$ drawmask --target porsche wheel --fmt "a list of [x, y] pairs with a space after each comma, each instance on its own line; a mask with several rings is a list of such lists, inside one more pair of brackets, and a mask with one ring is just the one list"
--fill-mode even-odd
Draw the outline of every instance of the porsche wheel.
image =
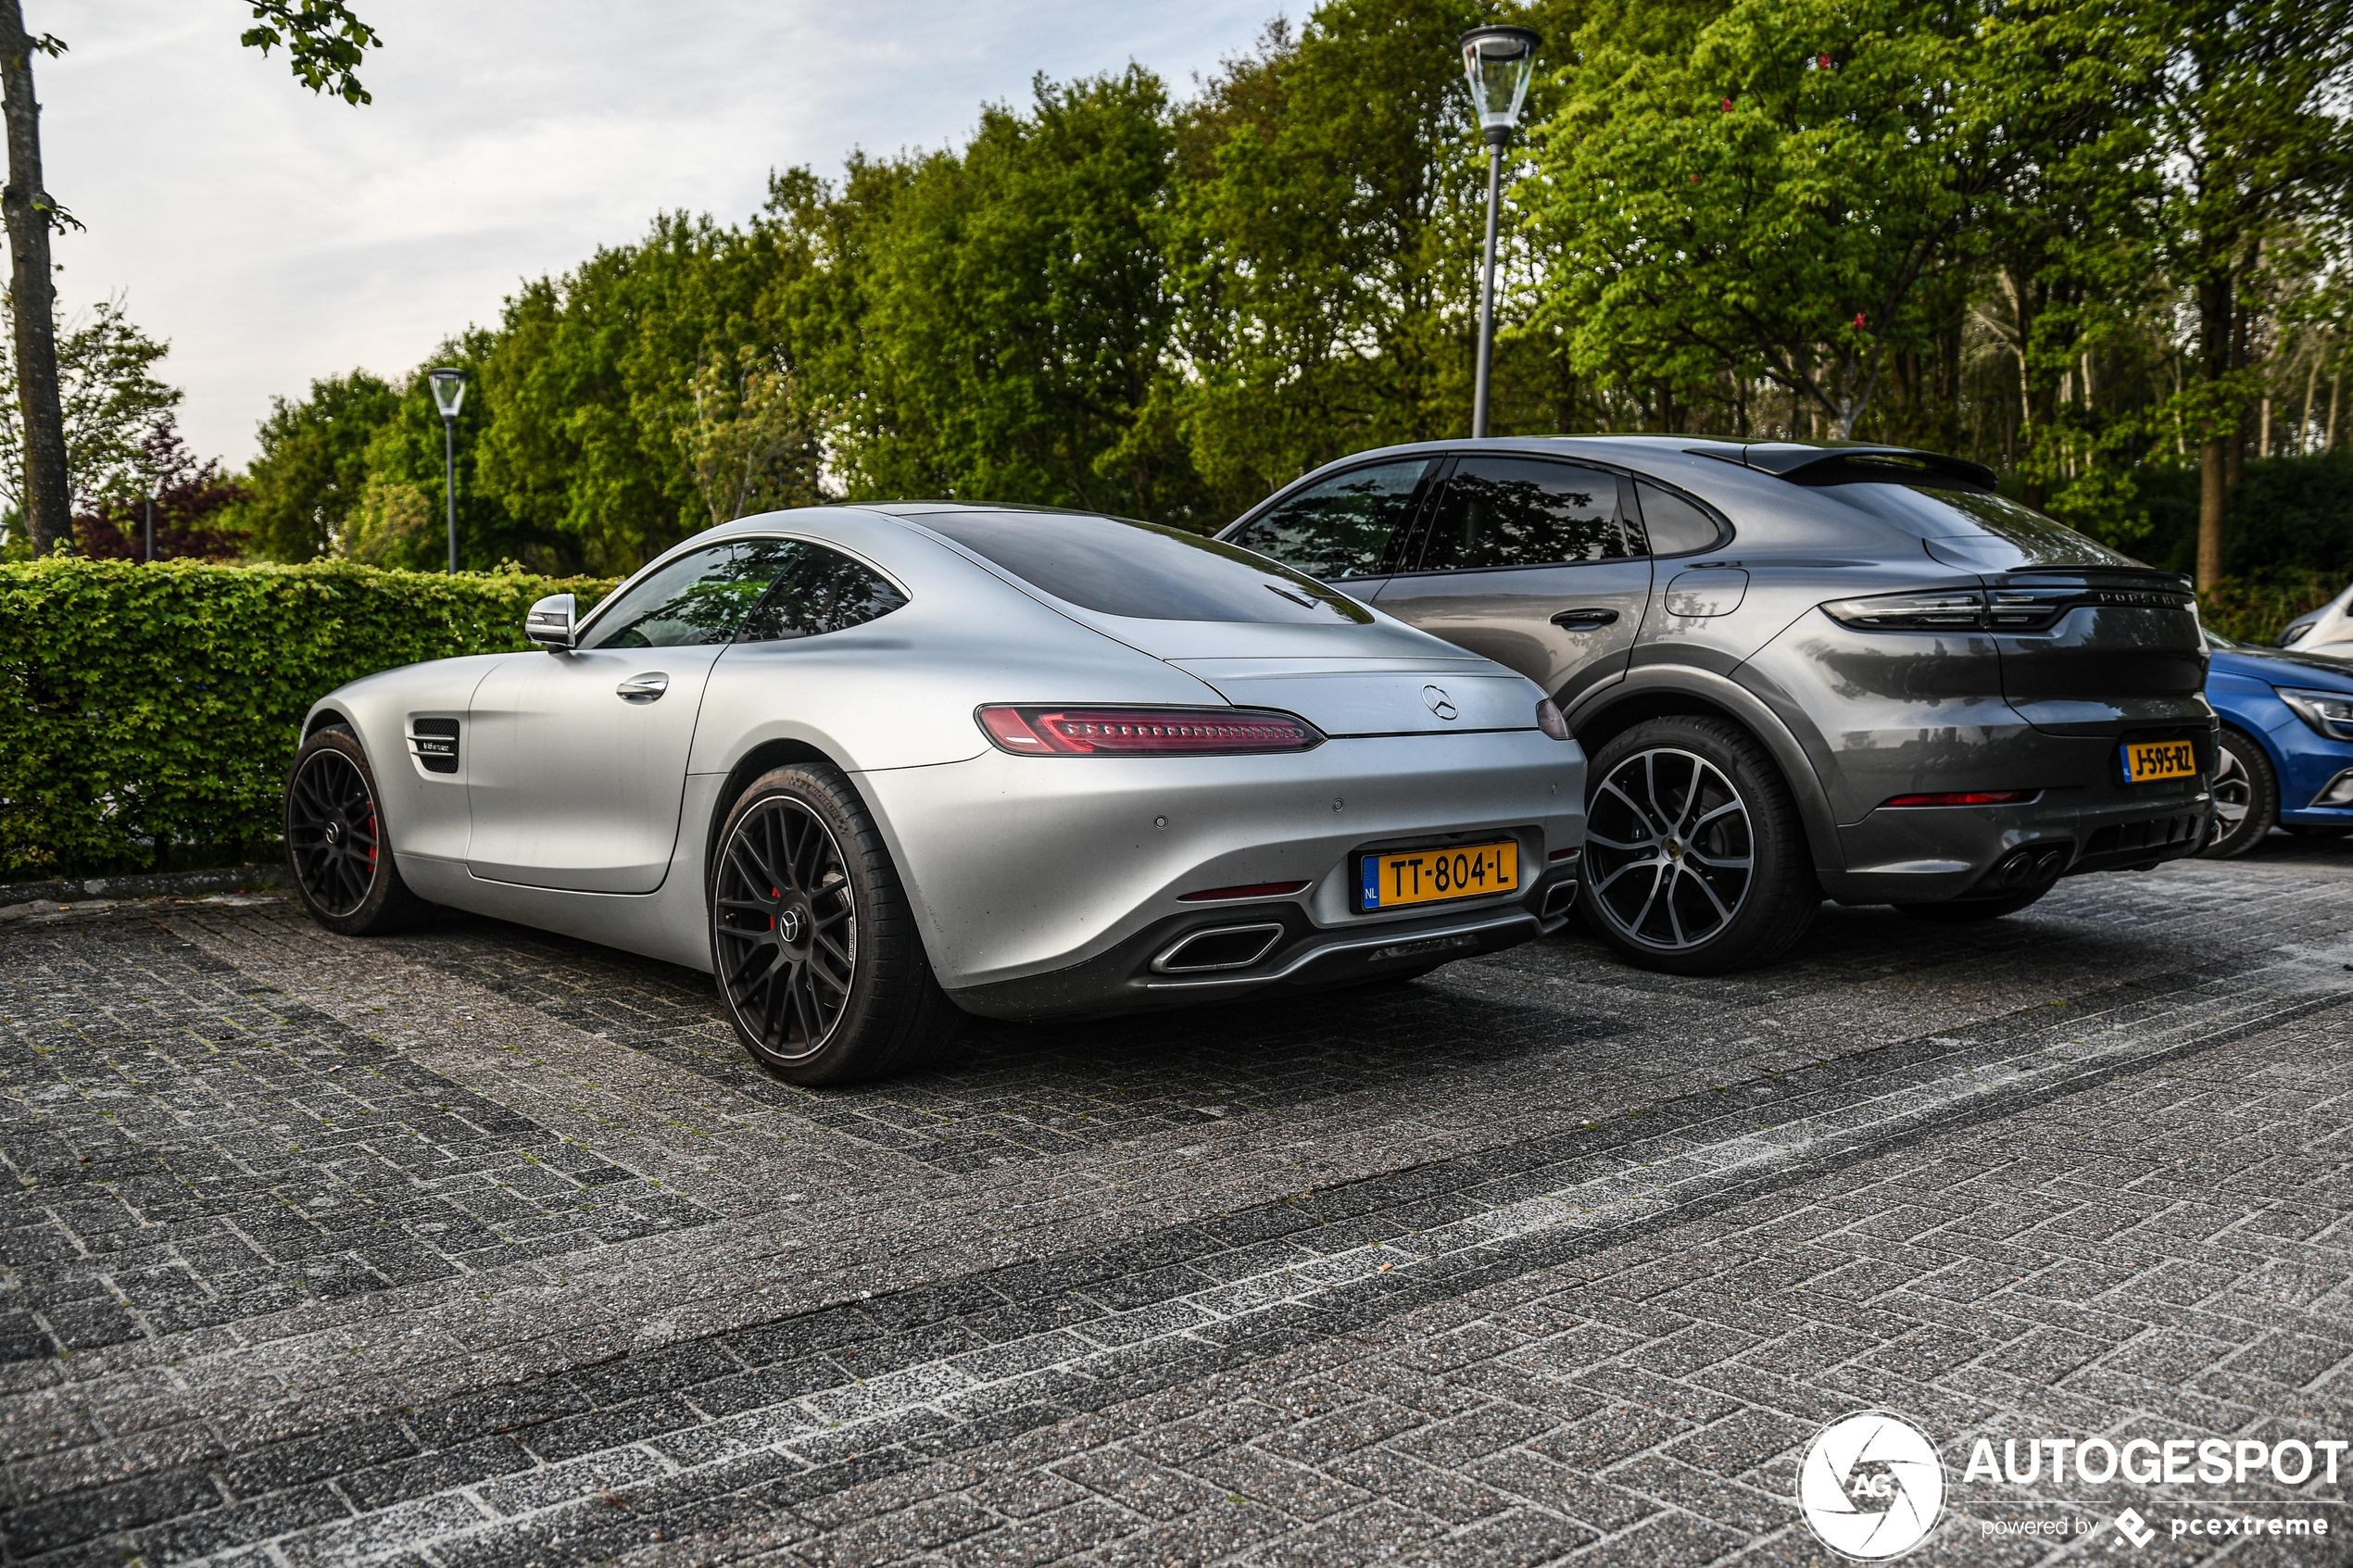
[[754, 1056], [790, 1081], [811, 1085], [847, 1083], [907, 1070], [953, 1035], [961, 1014], [937, 985], [898, 872], [868, 811], [849, 783], [830, 769], [801, 764], [774, 771], [754, 782], [737, 800], [720, 836], [711, 893], [715, 983], [738, 1036]]
[[1670, 716], [1638, 723], [1604, 745], [1591, 764], [1585, 850], [1586, 892], [1579, 901], [1588, 927], [1639, 967], [1686, 975], [1716, 974], [1770, 962], [1797, 942], [1815, 919], [1821, 898], [1793, 799], [1768, 755], [1744, 730], [1718, 719]]
[[346, 935], [376, 935], [412, 925], [430, 909], [403, 882], [384, 834], [374, 778], [363, 747], [349, 730], [331, 726], [304, 742], [289, 772], [284, 801], [284, 834], [290, 869], [298, 896], [319, 923]]

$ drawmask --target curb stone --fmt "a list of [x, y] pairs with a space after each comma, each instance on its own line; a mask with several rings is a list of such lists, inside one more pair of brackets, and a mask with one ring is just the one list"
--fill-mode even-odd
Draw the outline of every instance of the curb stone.
[[284, 888], [288, 876], [283, 864], [253, 864], [241, 866], [180, 872], [125, 874], [0, 884], [0, 911], [22, 903], [40, 902], [67, 904], [93, 898], [119, 899], [157, 897], [174, 897], [270, 888]]

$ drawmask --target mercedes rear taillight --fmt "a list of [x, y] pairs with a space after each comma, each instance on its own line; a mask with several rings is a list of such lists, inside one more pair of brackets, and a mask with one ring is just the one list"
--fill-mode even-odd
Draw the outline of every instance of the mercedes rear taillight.
[[1232, 755], [1302, 752], [1320, 745], [1326, 737], [1306, 721], [1280, 712], [1227, 709], [1113, 708], [1026, 705], [983, 707], [976, 714], [981, 728], [1000, 749], [1023, 756], [1126, 756]]

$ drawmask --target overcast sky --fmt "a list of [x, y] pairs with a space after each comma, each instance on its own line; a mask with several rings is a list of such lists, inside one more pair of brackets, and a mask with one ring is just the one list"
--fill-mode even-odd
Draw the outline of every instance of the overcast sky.
[[70, 315], [120, 295], [133, 320], [172, 345], [161, 373], [186, 392], [181, 424], [196, 452], [245, 462], [271, 394], [301, 395], [313, 378], [359, 366], [395, 376], [468, 322], [490, 323], [519, 280], [570, 268], [601, 245], [631, 241], [661, 208], [684, 207], [738, 222], [759, 207], [770, 169], [807, 162], [830, 174], [853, 145], [882, 152], [962, 142], [985, 100], [1025, 100], [1035, 71], [1063, 79], [1145, 63], [1180, 91], [1252, 40], [1283, 0], [355, 0], [386, 41], [363, 71], [375, 102], [357, 108], [302, 91], [283, 62], [236, 45], [249, 11], [235, 0], [24, 0], [28, 28], [63, 37], [70, 52], [37, 64], [47, 186], [87, 229], [58, 239], [60, 304]]

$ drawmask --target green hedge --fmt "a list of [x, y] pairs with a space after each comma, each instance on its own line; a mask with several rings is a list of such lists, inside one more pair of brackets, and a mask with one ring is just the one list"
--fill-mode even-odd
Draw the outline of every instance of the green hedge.
[[586, 605], [613, 586], [607, 579], [552, 580], [511, 571], [448, 576], [331, 563], [245, 567], [172, 561], [157, 565], [61, 558], [0, 567], [0, 878], [31, 877], [217, 863], [272, 848], [279, 837], [281, 787], [308, 705], [333, 687], [367, 673], [434, 658], [523, 648], [523, 613], [536, 597], [571, 590]]

